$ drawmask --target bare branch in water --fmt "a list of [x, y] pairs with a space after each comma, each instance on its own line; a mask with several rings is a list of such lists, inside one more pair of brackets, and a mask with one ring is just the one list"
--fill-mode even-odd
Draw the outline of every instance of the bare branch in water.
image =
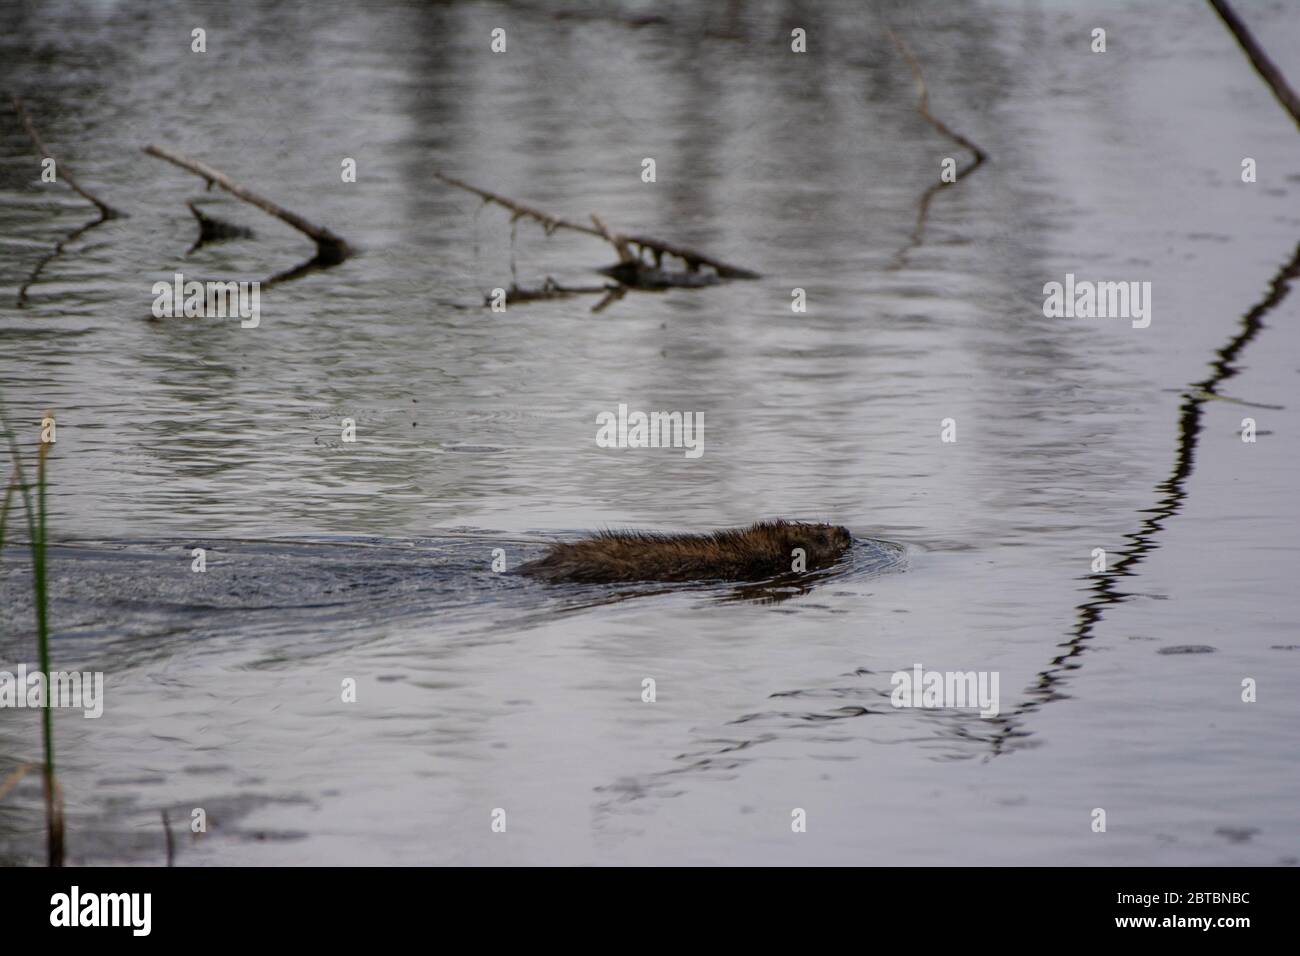
[[919, 201], [917, 221], [906, 245], [895, 254], [889, 268], [896, 269], [905, 264], [907, 254], [922, 243], [932, 200], [943, 189], [961, 181], [986, 161], [987, 155], [983, 149], [966, 137], [953, 130], [946, 124], [933, 115], [929, 107], [928, 88], [919, 62], [907, 44], [892, 29], [886, 28], [886, 32], [895, 46], [909, 63], [918, 88], [918, 99], [917, 110], [926, 121], [944, 136], [972, 153], [973, 160], [957, 171], [952, 182], [941, 180], [927, 188]]
[[551, 215], [532, 206], [472, 185], [436, 170], [433, 175], [444, 183], [480, 196], [485, 202], [499, 205], [513, 213], [512, 221], [522, 218], [528, 218], [539, 222], [548, 236], [559, 229], [567, 229], [600, 238], [613, 245], [623, 262], [631, 261], [634, 257], [629, 247], [636, 246], [638, 254], [654, 253], [657, 265], [665, 254], [680, 258], [690, 271], [696, 271], [702, 265], [714, 269], [720, 278], [735, 279], [760, 279], [759, 273], [725, 263], [693, 250], [648, 237], [618, 234], [608, 230], [598, 216], [592, 215], [594, 226], [590, 226]]
[[[505, 291], [506, 305], [568, 298], [583, 295], [605, 293], [620, 287], [610, 285], [588, 286], [565, 286], [559, 283], [552, 277], [548, 276], [540, 287], [531, 289], [513, 284]], [[490, 305], [494, 297], [490, 294], [485, 296], [484, 305]]]
[[601, 238], [606, 238], [598, 229], [552, 216], [536, 208], [475, 186], [435, 170], [433, 176], [447, 184], [480, 196], [485, 202], [496, 204], [514, 213], [511, 219], [530, 218], [540, 223], [548, 236], [561, 227]]
[[638, 252], [643, 254], [648, 250], [653, 252], [657, 267], [664, 254], [672, 255], [684, 261], [690, 271], [697, 271], [701, 264], [713, 268], [722, 279], [760, 279], [762, 275], [754, 271], [720, 262], [688, 248], [677, 246], [664, 241], [637, 235], [630, 235], [624, 237], [629, 244], [638, 247]]
[[987, 159], [987, 154], [975, 143], [952, 129], [932, 114], [929, 108], [928, 89], [918, 60], [904, 41], [890, 29], [886, 27], [886, 32], [898, 50], [908, 61], [917, 84], [919, 96], [917, 110], [926, 120], [943, 135], [973, 153], [977, 165]]
[[1300, 127], [1300, 97], [1291, 89], [1284, 76], [1268, 57], [1241, 20], [1225, 0], [1209, 0], [1210, 4], [1237, 40], [1257, 72], [1270, 88], [1276, 98]]
[[12, 100], [13, 107], [42, 160], [48, 158], [56, 160], [56, 179], [62, 179], [70, 188], [93, 204], [99, 212], [99, 218], [76, 228], [56, 244], [52, 250], [38, 261], [19, 290], [16, 303], [17, 308], [24, 308], [28, 302], [28, 289], [35, 283], [46, 266], [63, 253], [68, 245], [90, 230], [108, 220], [116, 218], [124, 218], [128, 215], [112, 207], [81, 186], [68, 167], [48, 150], [20, 98], [13, 95]]
[[590, 218], [600, 235], [615, 248], [621, 262], [631, 262], [635, 259], [628, 247], [628, 243], [625, 237], [611, 233], [600, 218], [593, 212]]
[[25, 129], [36, 148], [38, 155], [43, 159], [47, 158], [56, 159], [56, 178], [62, 178], [70, 188], [99, 208], [102, 220], [126, 216], [126, 214], [109, 205], [80, 185], [71, 171], [62, 161], [58, 161], [46, 147], [26, 110], [21, 98], [13, 95], [12, 103]]
[[151, 144], [143, 148], [146, 154], [165, 160], [200, 177], [277, 218], [311, 238], [317, 244], [318, 254], [312, 262], [319, 267], [338, 264], [351, 255], [352, 251], [344, 240], [327, 229], [319, 226], [238, 184], [220, 171], [201, 162], [156, 145]]

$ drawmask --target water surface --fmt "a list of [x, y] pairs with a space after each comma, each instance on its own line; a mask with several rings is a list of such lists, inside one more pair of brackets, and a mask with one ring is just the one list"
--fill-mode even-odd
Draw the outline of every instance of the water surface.
[[[9, 113], [0, 124], [0, 386], [29, 453], [46, 409], [58, 416], [49, 496], [55, 665], [106, 671], [105, 716], [56, 715], [71, 862], [161, 863], [163, 808], [180, 834], [194, 806], [207, 810], [209, 833], [178, 839], [179, 865], [287, 863], [1279, 864], [1300, 859], [1297, 623], [1300, 294], [1286, 294], [1300, 239], [1300, 145], [1295, 130], [1205, 5], [940, 3], [587, 6], [324, 4], [6, 3], [0, 86], [22, 92], [50, 148], [102, 197], [130, 213], [78, 236], [12, 307], [35, 264], [94, 211], [65, 188], [42, 184], [28, 139]], [[552, 589], [489, 570], [496, 547], [515, 565], [553, 538], [604, 526], [706, 530], [777, 516], [831, 521], [907, 547], [906, 567], [833, 576], [798, 594], [753, 596], [722, 589]], [[590, 284], [615, 257], [599, 239], [542, 230], [433, 180], [435, 167], [566, 217], [664, 237], [763, 273], [763, 280], [628, 297], [593, 315], [590, 298], [484, 311], [482, 294], [512, 281]], [[148, 321], [152, 282], [174, 274], [257, 280], [310, 258], [312, 246], [293, 230], [140, 151], [150, 141], [193, 155], [345, 237], [361, 251], [342, 265], [264, 291], [258, 329], [212, 320]], [[892, 709], [889, 675], [914, 665], [1000, 673], [1002, 715]], [[704, 413], [705, 455], [597, 448], [595, 415], [618, 406]], [[1043, 318], [1042, 286], [1065, 277], [1152, 282], [1154, 321]], [[918, 235], [918, 206], [945, 156], [966, 157], [918, 117], [911, 74], [884, 27], [904, 35], [924, 67], [933, 111], [986, 148], [991, 161], [933, 199]], [[26, 557], [10, 548], [0, 564], [0, 662], [35, 658]], [[33, 773], [0, 802], [0, 861], [43, 860], [40, 787]], [[1300, 80], [1300, 23], [1281, 2], [1237, 4], [1294, 83]], [[0, 715], [0, 778], [41, 752], [37, 713]], [[207, 209], [258, 234], [184, 255], [197, 230], [184, 202], [202, 197]], [[793, 27], [808, 29], [809, 54], [788, 52]], [[1108, 28], [1108, 52], [1088, 50], [1095, 25]], [[1111, 573], [1092, 575], [1093, 548], [1106, 549]], [[208, 53], [189, 51], [196, 26], [208, 29]], [[508, 30], [506, 55], [487, 46], [496, 26]], [[1242, 157], [1256, 159], [1259, 181], [1241, 183]], [[1257, 418], [1258, 442], [1239, 439], [1244, 416]], [[1242, 679], [1258, 680], [1258, 703], [1241, 702]], [[657, 183], [640, 181], [642, 158], [656, 158]], [[807, 811], [807, 833], [791, 833], [791, 809]], [[189, 569], [198, 546], [210, 548], [205, 574]], [[942, 419], [957, 421], [957, 443], [939, 441]], [[340, 181], [343, 158], [357, 160], [357, 183]], [[791, 312], [793, 288], [807, 291], [808, 313]], [[1095, 807], [1107, 809], [1108, 832], [1090, 831]]]

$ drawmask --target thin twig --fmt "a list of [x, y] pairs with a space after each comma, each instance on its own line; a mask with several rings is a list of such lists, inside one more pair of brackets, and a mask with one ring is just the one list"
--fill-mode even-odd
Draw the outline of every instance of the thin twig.
[[548, 236], [559, 229], [566, 229], [597, 237], [609, 242], [618, 251], [621, 261], [629, 261], [633, 257], [628, 246], [637, 246], [639, 254], [648, 250], [655, 253], [657, 265], [663, 254], [672, 255], [682, 260], [692, 272], [704, 265], [714, 269], [720, 277], [730, 279], [756, 279], [761, 277], [758, 273], [714, 259], [697, 251], [645, 236], [624, 235], [607, 230], [597, 216], [592, 216], [595, 227], [557, 217], [529, 205], [475, 186], [435, 170], [433, 175], [444, 183], [480, 196], [485, 202], [496, 204], [512, 212], [512, 221], [522, 218], [532, 219], [540, 223]]
[[26, 131], [36, 147], [38, 154], [43, 159], [50, 158], [56, 161], [56, 178], [61, 177], [73, 190], [92, 203], [100, 210], [102, 220], [126, 216], [126, 214], [112, 207], [81, 186], [67, 166], [62, 162], [57, 160], [46, 147], [35, 127], [20, 97], [12, 96], [12, 103]]
[[971, 140], [955, 131], [933, 115], [929, 108], [928, 88], [919, 61], [905, 42], [887, 26], [886, 32], [895, 46], [909, 63], [918, 89], [917, 110], [925, 120], [943, 135], [972, 153], [973, 160], [956, 171], [952, 181], [941, 180], [927, 188], [919, 201], [917, 220], [908, 241], [894, 256], [889, 269], [898, 269], [904, 265], [908, 254], [922, 243], [931, 203], [935, 196], [945, 188], [963, 180], [982, 165], [988, 157], [985, 151]]
[[[505, 290], [505, 300], [507, 305], [522, 304], [530, 302], [560, 299], [589, 294], [607, 293], [616, 287], [610, 285], [588, 286], [565, 286], [559, 283], [552, 277], [548, 276], [540, 288], [530, 289], [513, 284]], [[484, 296], [484, 306], [491, 306], [494, 297], [491, 293]]]
[[475, 186], [435, 170], [433, 176], [449, 185], [478, 195], [486, 202], [496, 204], [514, 213], [512, 221], [522, 217], [532, 219], [540, 223], [548, 236], [561, 228], [580, 232], [600, 238], [605, 238], [601, 231], [592, 227], [555, 217], [536, 208]]
[[99, 218], [79, 226], [58, 242], [52, 250], [37, 262], [19, 289], [16, 308], [25, 308], [28, 302], [28, 290], [38, 279], [45, 267], [64, 252], [67, 246], [90, 230], [111, 219], [126, 218], [127, 214], [110, 206], [81, 186], [69, 168], [50, 153], [26, 110], [21, 98], [14, 96], [12, 102], [15, 110], [38, 154], [43, 159], [55, 159], [56, 180], [60, 178], [72, 189], [95, 206], [99, 213]]
[[618, 254], [621, 262], [631, 262], [635, 259], [628, 247], [628, 240], [623, 236], [611, 233], [600, 218], [593, 213], [590, 218], [601, 236], [614, 247]]
[[971, 166], [972, 170], [987, 158], [987, 154], [975, 143], [952, 129], [932, 114], [929, 108], [928, 89], [919, 62], [905, 42], [896, 34], [886, 26], [886, 32], [895, 46], [908, 61], [913, 73], [918, 88], [919, 96], [917, 109], [924, 119], [942, 134], [973, 153], [977, 162]]
[[321, 264], [337, 264], [351, 255], [351, 250], [343, 239], [325, 228], [317, 225], [240, 185], [218, 170], [199, 161], [150, 143], [144, 150], [146, 154], [165, 160], [202, 178], [210, 184], [216, 184], [226, 191], [277, 218], [311, 238], [317, 244], [318, 254], [315, 261]]
[[1243, 22], [1225, 0], [1209, 0], [1210, 4], [1237, 40], [1257, 72], [1270, 88], [1276, 98], [1300, 127], [1300, 98], [1290, 87], [1282, 73], [1272, 62], [1256, 41]]

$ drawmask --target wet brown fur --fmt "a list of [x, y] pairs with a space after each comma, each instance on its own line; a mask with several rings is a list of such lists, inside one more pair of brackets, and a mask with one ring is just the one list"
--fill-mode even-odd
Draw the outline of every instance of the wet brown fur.
[[796, 547], [804, 549], [806, 571], [832, 566], [853, 543], [849, 530], [839, 526], [778, 520], [707, 534], [668, 534], [632, 531], [604, 531], [576, 542], [555, 544], [545, 557], [521, 566], [520, 573], [552, 582], [608, 583], [642, 581], [680, 582], [702, 580], [759, 581], [791, 573]]

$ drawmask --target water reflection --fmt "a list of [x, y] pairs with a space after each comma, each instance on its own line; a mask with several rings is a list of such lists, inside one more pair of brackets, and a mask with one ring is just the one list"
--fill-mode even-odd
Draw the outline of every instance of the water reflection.
[[1007, 753], [1031, 736], [1023, 718], [1038, 711], [1046, 703], [1065, 698], [1070, 673], [1082, 667], [1084, 654], [1107, 608], [1132, 598], [1134, 593], [1120, 589], [1122, 578], [1136, 575], [1138, 566], [1160, 546], [1159, 533], [1182, 508], [1188, 493], [1186, 484], [1194, 469], [1195, 453], [1201, 432], [1203, 408], [1210, 400], [1228, 400], [1246, 407], [1277, 409], [1281, 406], [1255, 404], [1219, 394], [1221, 386], [1241, 371], [1237, 361], [1244, 350], [1264, 329], [1264, 318], [1287, 297], [1293, 280], [1300, 276], [1300, 245], [1271, 279], [1263, 297], [1241, 316], [1239, 330], [1215, 353], [1209, 377], [1188, 387], [1179, 409], [1175, 457], [1170, 475], [1155, 488], [1157, 500], [1153, 508], [1145, 509], [1138, 530], [1123, 536], [1130, 544], [1106, 572], [1090, 576], [1092, 597], [1075, 608], [1077, 620], [1068, 640], [1061, 645], [1062, 652], [1053, 657], [1023, 701], [1014, 710], [991, 721], [996, 731], [974, 735], [989, 742], [992, 755]]

